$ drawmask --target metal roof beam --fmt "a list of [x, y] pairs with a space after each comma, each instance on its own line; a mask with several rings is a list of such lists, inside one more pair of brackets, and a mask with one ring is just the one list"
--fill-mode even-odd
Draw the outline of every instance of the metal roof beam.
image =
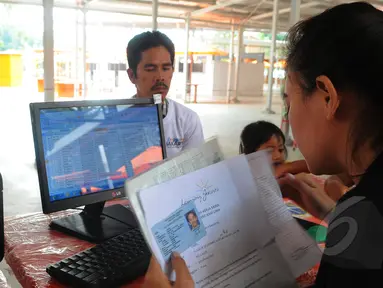
[[[273, 16], [273, 12], [269, 12], [261, 14], [260, 14], [250, 18], [252, 20], [259, 20], [272, 17]], [[317, 1], [313, 2], [307, 3], [300, 5], [301, 10], [302, 9], [305, 9], [317, 6], [321, 4], [320, 2], [316, 2]], [[279, 10], [278, 13], [279, 14], [277, 15], [290, 13], [291, 9], [291, 7], [287, 7], [289, 8], [284, 8]]]
[[190, 14], [191, 17], [199, 16], [203, 14], [211, 12], [225, 7], [243, 3], [243, 2], [247, 2], [249, 0], [228, 0], [215, 5], [212, 5], [208, 7], [193, 11]]

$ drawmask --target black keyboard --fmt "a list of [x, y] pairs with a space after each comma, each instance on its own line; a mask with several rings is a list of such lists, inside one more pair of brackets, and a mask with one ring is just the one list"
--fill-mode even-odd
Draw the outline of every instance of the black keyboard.
[[136, 279], [140, 276], [144, 275], [149, 265], [151, 254], [140, 231], [135, 228], [126, 233], [106, 241], [91, 248], [59, 262], [51, 265], [46, 268], [47, 273], [59, 281], [72, 287], [116, 287]]

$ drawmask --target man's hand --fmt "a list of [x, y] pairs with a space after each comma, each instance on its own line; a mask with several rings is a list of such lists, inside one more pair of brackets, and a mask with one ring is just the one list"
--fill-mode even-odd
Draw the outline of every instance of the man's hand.
[[194, 282], [183, 258], [177, 253], [173, 253], [172, 258], [172, 266], [175, 271], [176, 275], [176, 281], [172, 286], [167, 277], [163, 272], [159, 264], [155, 258], [152, 258], [147, 272], [145, 277], [145, 281], [142, 287], [145, 288], [168, 288], [172, 287], [179, 288], [194, 288]]
[[289, 198], [294, 201], [305, 210], [313, 216], [323, 220], [332, 210], [335, 207], [336, 203], [325, 193], [323, 185], [314, 180], [310, 174], [300, 173], [302, 174], [294, 175], [288, 174], [278, 179], [278, 182], [281, 188], [283, 196]]

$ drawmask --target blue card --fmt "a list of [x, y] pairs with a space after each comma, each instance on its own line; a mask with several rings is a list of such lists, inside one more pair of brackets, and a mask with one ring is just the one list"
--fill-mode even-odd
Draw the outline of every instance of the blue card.
[[206, 231], [199, 214], [195, 206], [194, 202], [189, 202], [176, 210], [163, 220], [153, 226], [151, 230], [165, 260], [168, 261], [172, 252], [177, 251], [175, 252], [181, 253], [193, 246], [206, 235]]

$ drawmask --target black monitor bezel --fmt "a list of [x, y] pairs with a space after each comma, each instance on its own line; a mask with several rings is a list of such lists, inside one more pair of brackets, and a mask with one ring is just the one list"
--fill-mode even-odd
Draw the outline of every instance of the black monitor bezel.
[[47, 179], [45, 162], [40, 121], [40, 110], [47, 109], [95, 106], [122, 105], [151, 106], [157, 105], [157, 113], [160, 126], [161, 144], [163, 156], [164, 160], [166, 156], [165, 141], [164, 137], [162, 108], [161, 108], [160, 104], [155, 104], [153, 99], [149, 98], [141, 98], [139, 99], [97, 100], [53, 102], [30, 103], [30, 110], [33, 136], [36, 158], [36, 164], [39, 182], [42, 207], [43, 213], [46, 214], [96, 203], [124, 197], [124, 187], [105, 191], [62, 200], [58, 200], [54, 202], [50, 202], [48, 183]]

